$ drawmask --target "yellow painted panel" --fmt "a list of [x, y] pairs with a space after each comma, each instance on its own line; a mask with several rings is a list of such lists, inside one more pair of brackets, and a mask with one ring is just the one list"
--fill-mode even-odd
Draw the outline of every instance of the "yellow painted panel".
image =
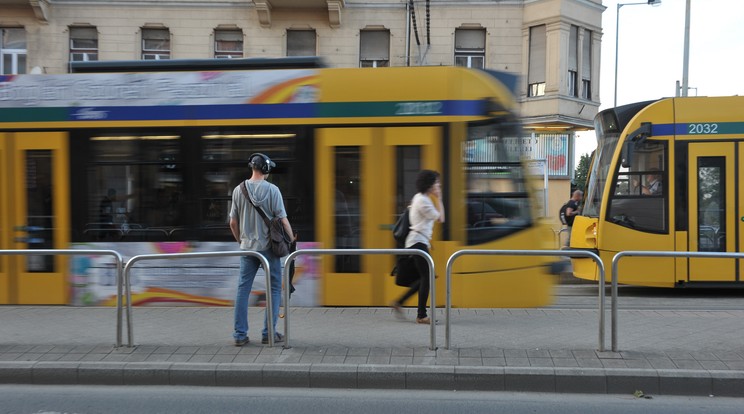
[[554, 290], [557, 280], [556, 276], [536, 273], [533, 269], [526, 269], [487, 275], [453, 275], [452, 284], [452, 307], [480, 308], [503, 307], [531, 307], [546, 306], [553, 303]]
[[[744, 246], [744, 168], [738, 168], [738, 175], [737, 180], [738, 186], [737, 190], [739, 196], [738, 205], [739, 210], [735, 211], [736, 225], [736, 229], [739, 236], [738, 246]], [[739, 266], [738, 272], [739, 276], [739, 282], [744, 281], [744, 260], [738, 260]], [[740, 143], [737, 146], [737, 151], [738, 157], [744, 156], [744, 144]]]
[[18, 304], [27, 305], [63, 305], [68, 303], [69, 292], [70, 288], [65, 277], [65, 271], [61, 275], [46, 273], [20, 273], [18, 283]]
[[576, 258], [571, 260], [572, 268], [574, 277], [587, 280], [594, 281], [598, 281], [598, 268], [593, 260], [589, 258]]
[[370, 274], [359, 273], [357, 274], [346, 274], [326, 273], [323, 277], [325, 282], [323, 306], [375, 306], [372, 300], [373, 278]]
[[[12, 158], [9, 154], [9, 146], [10, 134], [4, 133], [0, 133], [0, 232], [0, 249], [4, 250], [9, 248], [11, 233], [9, 225], [9, 219], [10, 207], [8, 204], [8, 200], [10, 189], [9, 177], [12, 172]], [[9, 256], [0, 256], [0, 304], [10, 304], [11, 283], [10, 279], [9, 260]]]
[[[26, 225], [27, 201], [25, 197], [26, 182], [25, 159], [25, 150], [52, 150], [52, 169], [54, 176], [52, 180], [54, 228], [52, 245], [56, 250], [69, 247], [70, 220], [69, 203], [69, 162], [68, 135], [64, 132], [31, 132], [29, 133], [17, 133], [14, 137], [14, 150], [16, 178], [15, 204], [14, 208], [16, 221], [13, 225]], [[25, 257], [21, 256], [14, 259], [18, 272], [10, 276], [16, 280], [17, 304], [46, 304], [50, 305], [67, 304], [69, 299], [69, 287], [67, 279], [69, 261], [66, 256], [55, 256], [55, 272], [34, 273], [26, 272]], [[14, 248], [28, 248], [25, 244], [15, 243]]]
[[[645, 257], [625, 257], [620, 260], [618, 267], [618, 271], [619, 275], [618, 282], [622, 284], [647, 286], [656, 287], [673, 287], [676, 281], [674, 276], [675, 272], [675, 258]], [[606, 266], [607, 278], [607, 287], [611, 282], [611, 272], [612, 260], [617, 252], [609, 252], [601, 251], [600, 256]]]

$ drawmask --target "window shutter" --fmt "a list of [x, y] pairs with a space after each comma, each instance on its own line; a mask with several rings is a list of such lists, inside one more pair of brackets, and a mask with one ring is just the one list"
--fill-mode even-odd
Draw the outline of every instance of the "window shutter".
[[389, 31], [383, 30], [364, 30], [360, 32], [360, 60], [389, 60], [390, 48], [390, 36]]
[[592, 56], [591, 51], [592, 35], [592, 31], [585, 30], [582, 45], [582, 52], [583, 56], [582, 65], [582, 78], [586, 80], [591, 80], [591, 68]]
[[544, 83], [546, 78], [546, 25], [541, 25], [539, 26], [530, 27], [530, 41], [528, 79], [528, 84], [540, 83]]

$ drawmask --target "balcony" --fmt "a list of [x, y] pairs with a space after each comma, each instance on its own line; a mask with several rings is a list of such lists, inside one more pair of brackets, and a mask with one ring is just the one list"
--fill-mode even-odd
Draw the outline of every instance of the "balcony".
[[287, 9], [327, 9], [329, 14], [329, 26], [333, 28], [338, 28], [341, 24], [341, 11], [345, 5], [345, 0], [252, 0], [258, 14], [259, 21], [262, 27], [271, 27], [271, 16], [272, 10]]

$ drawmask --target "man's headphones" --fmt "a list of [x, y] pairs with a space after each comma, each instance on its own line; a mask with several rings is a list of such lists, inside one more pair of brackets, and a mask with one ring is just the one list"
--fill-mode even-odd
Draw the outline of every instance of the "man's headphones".
[[264, 174], [268, 174], [276, 165], [269, 157], [264, 154], [260, 153], [253, 153], [249, 158], [250, 160], [249, 165], [253, 168], [260, 170]]

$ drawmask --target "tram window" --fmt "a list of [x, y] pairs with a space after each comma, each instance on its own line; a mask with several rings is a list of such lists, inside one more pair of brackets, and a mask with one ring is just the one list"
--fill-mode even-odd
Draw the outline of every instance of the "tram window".
[[697, 191], [698, 197], [698, 251], [726, 252], [725, 234], [726, 218], [724, 207], [726, 194], [725, 171], [725, 157], [699, 157], [698, 162], [698, 187]]
[[469, 244], [478, 244], [497, 239], [531, 225], [529, 200], [524, 184], [519, 161], [519, 152], [507, 152], [507, 142], [520, 139], [516, 132], [498, 125], [470, 126], [468, 139], [463, 145], [462, 152], [465, 163], [467, 185], [466, 218], [467, 240]]
[[607, 220], [616, 224], [633, 229], [652, 232], [667, 232], [669, 227], [665, 200], [668, 193], [664, 180], [667, 175], [665, 171], [667, 155], [667, 146], [665, 142], [647, 141], [635, 147], [630, 167], [623, 167], [619, 164], [610, 198]]
[[158, 133], [151, 135], [131, 135], [127, 134], [90, 137], [91, 163], [87, 168], [89, 198], [83, 234], [90, 240], [127, 241], [149, 241], [168, 240], [170, 230], [186, 225], [183, 198], [183, 174], [179, 135]]

